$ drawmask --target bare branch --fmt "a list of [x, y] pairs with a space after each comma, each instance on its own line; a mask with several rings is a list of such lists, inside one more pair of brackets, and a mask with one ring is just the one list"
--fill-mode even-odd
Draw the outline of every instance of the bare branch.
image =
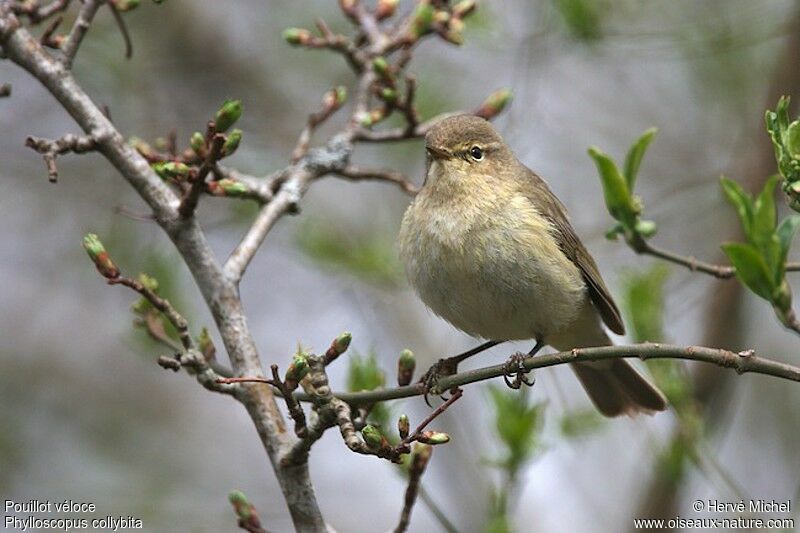
[[61, 48], [64, 55], [63, 60], [63, 64], [65, 68], [70, 69], [82, 41], [90, 26], [97, 12], [106, 0], [84, 0], [83, 5], [75, 22], [71, 30]]
[[421, 444], [417, 444], [414, 450], [409, 470], [409, 479], [407, 488], [405, 493], [404, 504], [399, 522], [394, 531], [396, 533], [402, 533], [406, 531], [410, 522], [411, 512], [416, 501], [419, 490], [421, 478], [425, 471], [430, 460], [433, 450], [432, 446]]
[[[654, 246], [644, 239], [640, 238], [630, 245], [637, 254], [650, 255], [675, 264], [683, 266], [694, 272], [699, 272], [708, 274], [719, 279], [730, 279], [735, 277], [736, 270], [733, 266], [712, 264], [700, 261], [691, 256], [683, 256]], [[786, 264], [786, 272], [792, 272], [800, 271], [800, 263], [790, 262]]]
[[57, 182], [58, 174], [56, 163], [56, 156], [68, 152], [73, 152], [78, 154], [92, 151], [97, 149], [97, 141], [91, 136], [79, 136], [72, 134], [68, 134], [56, 140], [35, 137], [31, 136], [26, 139], [26, 146], [31, 148], [42, 154], [47, 167], [49, 181], [53, 183]]
[[26, 2], [16, 2], [12, 5], [12, 9], [15, 14], [26, 17], [33, 24], [37, 24], [49, 18], [57, 13], [64, 12], [69, 6], [72, 0], [54, 0], [46, 5], [42, 6], [38, 0]]
[[231, 279], [238, 282], [266, 236], [280, 217], [288, 212], [297, 212], [299, 202], [309, 183], [316, 175], [303, 167], [294, 170], [272, 199], [262, 207], [250, 228], [225, 263], [224, 270], [227, 276]]
[[399, 172], [387, 169], [375, 169], [365, 168], [354, 165], [350, 165], [336, 172], [332, 175], [354, 181], [370, 180], [385, 181], [396, 185], [408, 194], [413, 196], [418, 193], [419, 188], [410, 181], [408, 177]]
[[108, 3], [111, 10], [115, 21], [123, 38], [125, 49], [125, 58], [130, 59], [133, 54], [133, 47], [132, 40], [123, 17], [116, 5], [113, 1]]
[[[523, 369], [527, 371], [580, 361], [595, 361], [622, 358], [659, 359], [678, 359], [704, 362], [715, 364], [721, 367], [734, 369], [738, 374], [751, 373], [760, 374], [800, 382], [800, 367], [757, 356], [753, 350], [745, 350], [738, 352], [721, 349], [697, 346], [684, 346], [648, 343], [621, 345], [575, 349], [571, 351], [539, 355], [522, 360]], [[424, 388], [419, 383], [400, 387], [363, 392], [332, 392], [333, 396], [352, 406], [368, 405], [379, 402], [419, 396], [425, 393]], [[441, 390], [446, 390], [503, 376], [506, 370], [505, 363], [472, 370], [440, 378], [436, 386]], [[312, 396], [302, 393], [295, 393], [295, 397], [301, 401], [312, 401]]]

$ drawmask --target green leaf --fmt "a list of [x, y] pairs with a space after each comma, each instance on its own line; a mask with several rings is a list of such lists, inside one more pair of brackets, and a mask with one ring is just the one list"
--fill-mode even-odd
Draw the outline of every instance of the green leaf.
[[756, 247], [751, 244], [743, 243], [727, 243], [722, 245], [723, 250], [735, 268], [737, 278], [754, 293], [769, 301], [770, 301], [776, 285], [765, 260]]
[[776, 235], [779, 243], [780, 251], [779, 260], [780, 272], [776, 279], [779, 284], [785, 273], [785, 265], [793, 237], [800, 226], [800, 215], [791, 215], [783, 220], [776, 230]]
[[529, 405], [527, 396], [518, 392], [499, 387], [491, 386], [489, 390], [495, 412], [495, 424], [497, 435], [507, 452], [505, 458], [499, 463], [506, 469], [513, 473], [534, 456], [542, 447], [540, 436], [543, 425], [543, 418], [544, 404]]
[[785, 137], [785, 146], [790, 156], [795, 159], [800, 159], [800, 121], [792, 122], [787, 129]]
[[631, 193], [634, 191], [637, 175], [644, 155], [649, 145], [657, 133], [657, 129], [653, 127], [646, 130], [643, 134], [631, 147], [625, 159], [624, 174], [628, 189]]
[[736, 209], [746, 235], [750, 238], [753, 222], [753, 203], [750, 197], [738, 183], [723, 176], [719, 180], [724, 193], [728, 200]]
[[623, 289], [622, 308], [626, 318], [626, 323], [630, 326], [632, 337], [635, 342], [664, 342], [663, 323], [664, 299], [664, 285], [669, 274], [669, 268], [661, 263], [656, 263], [649, 269], [642, 272], [625, 272], [623, 280]]
[[635, 222], [636, 214], [630, 192], [625, 180], [613, 160], [606, 154], [592, 146], [588, 152], [596, 164], [602, 183], [605, 202], [608, 210], [612, 217], [621, 222], [626, 226], [632, 229]]
[[756, 198], [753, 204], [753, 223], [750, 238], [751, 242], [759, 246], [763, 243], [767, 243], [773, 234], [777, 223], [777, 218], [774, 197], [774, 193], [775, 187], [781, 178], [777, 175], [771, 177], [765, 184], [763, 189]]

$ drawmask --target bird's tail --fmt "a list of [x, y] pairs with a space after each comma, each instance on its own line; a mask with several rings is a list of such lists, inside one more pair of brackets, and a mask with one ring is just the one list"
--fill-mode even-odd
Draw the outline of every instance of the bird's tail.
[[614, 359], [602, 361], [573, 363], [571, 366], [593, 403], [602, 414], [609, 417], [616, 417], [624, 414], [631, 416], [641, 413], [650, 414], [657, 411], [664, 411], [667, 407], [667, 402], [663, 393], [641, 374], [627, 361], [623, 359]]
[[[641, 413], [652, 414], [657, 411], [664, 411], [667, 407], [667, 400], [661, 391], [624, 359], [605, 359], [607, 360], [581, 362], [570, 365], [595, 406], [604, 416], [613, 417], [625, 414], [631, 416]], [[586, 306], [577, 323], [569, 329], [547, 339], [547, 344], [561, 351], [577, 348], [609, 345], [613, 344], [603, 329], [595, 311], [591, 306]]]

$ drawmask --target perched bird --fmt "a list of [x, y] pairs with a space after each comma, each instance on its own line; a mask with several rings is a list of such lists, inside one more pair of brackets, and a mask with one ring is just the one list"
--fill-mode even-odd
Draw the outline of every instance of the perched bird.
[[[546, 344], [560, 351], [612, 344], [601, 323], [617, 334], [625, 333], [620, 313], [593, 260], [569, 222], [566, 208], [538, 175], [522, 164], [490, 123], [476, 116], [460, 115], [441, 120], [426, 134], [427, 167], [424, 185], [404, 215], [400, 232], [400, 255], [410, 282], [429, 309], [466, 333], [489, 340], [484, 348], [503, 341], [533, 339], [537, 340], [532, 354]], [[593, 362], [579, 362], [571, 365], [596, 408], [607, 417], [666, 410], [665, 396], [623, 358]], [[438, 370], [455, 371], [456, 364], [477, 350], [441, 361]]]

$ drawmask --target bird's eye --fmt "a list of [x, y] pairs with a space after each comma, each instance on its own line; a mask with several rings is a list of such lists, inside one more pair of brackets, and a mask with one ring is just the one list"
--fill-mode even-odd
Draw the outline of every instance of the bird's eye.
[[481, 161], [483, 159], [484, 155], [484, 154], [481, 148], [477, 146], [473, 146], [470, 150], [470, 154], [473, 159], [477, 161]]

